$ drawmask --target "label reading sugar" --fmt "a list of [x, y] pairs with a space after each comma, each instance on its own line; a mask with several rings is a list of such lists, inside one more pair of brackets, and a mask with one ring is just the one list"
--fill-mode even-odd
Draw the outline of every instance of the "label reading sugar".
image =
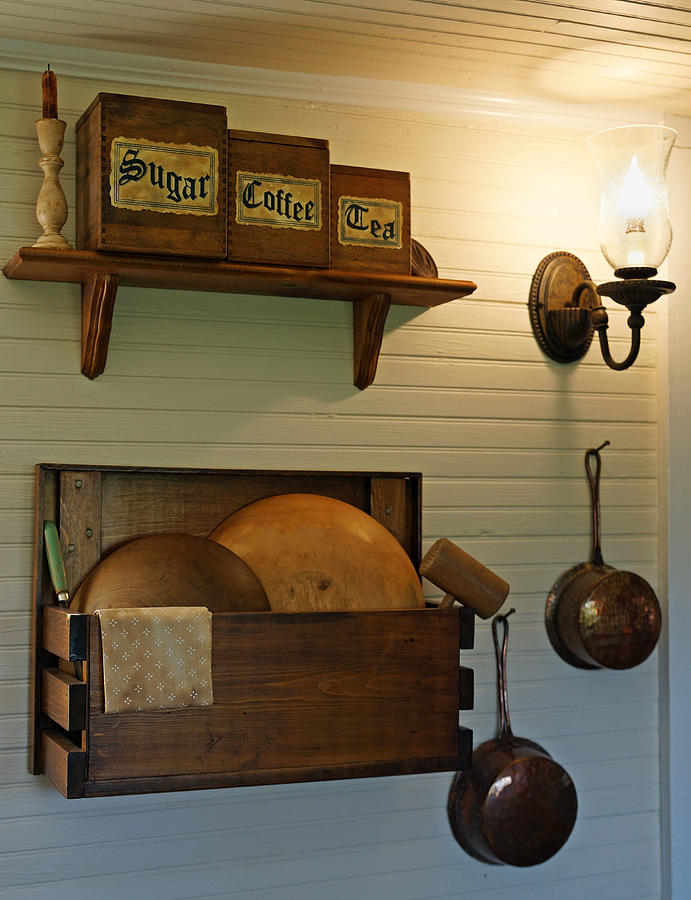
[[114, 207], [177, 214], [204, 215], [216, 215], [218, 211], [218, 151], [211, 147], [149, 142], [145, 140], [117, 137], [111, 143], [111, 172], [110, 185], [111, 203]]

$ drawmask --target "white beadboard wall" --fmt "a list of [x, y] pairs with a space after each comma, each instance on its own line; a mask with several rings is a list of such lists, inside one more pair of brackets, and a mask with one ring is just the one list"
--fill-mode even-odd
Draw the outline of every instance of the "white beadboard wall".
[[[591, 129], [574, 119], [570, 126], [480, 115], [445, 119], [428, 113], [224, 94], [60, 76], [60, 111], [68, 126], [62, 182], [74, 208], [74, 121], [100, 89], [225, 104], [233, 127], [329, 138], [333, 162], [411, 171], [413, 234], [433, 253], [444, 276], [477, 281], [476, 295], [429, 311], [392, 308], [375, 385], [361, 394], [351, 383], [351, 308], [345, 303], [122, 288], [118, 294], [106, 375], [91, 383], [80, 375], [80, 303], [78, 286], [0, 280], [0, 856], [0, 894], [18, 900], [118, 900], [122, 898], [276, 900], [446, 900], [452, 898], [651, 900], [660, 896], [658, 655], [630, 672], [582, 671], [566, 666], [552, 650], [543, 627], [544, 598], [557, 575], [589, 554], [589, 507], [582, 453], [605, 440], [602, 494], [604, 558], [657, 582], [657, 321], [648, 314], [640, 361], [625, 374], [607, 371], [595, 349], [575, 368], [546, 362], [530, 334], [526, 302], [532, 271], [545, 253], [564, 248], [581, 255], [596, 281], [610, 277], [596, 243], [599, 190], [584, 139]], [[34, 463], [38, 461], [254, 468], [414, 470], [424, 473], [424, 545], [448, 535], [512, 583], [509, 682], [513, 730], [543, 744], [570, 772], [579, 793], [579, 820], [566, 848], [544, 865], [528, 869], [485, 866], [467, 856], [453, 840], [445, 817], [449, 773], [70, 802], [25, 770]], [[38, 235], [33, 206], [41, 181], [33, 123], [40, 106], [40, 72], [0, 71], [0, 256], [3, 262]], [[476, 709], [462, 716], [479, 743], [495, 734], [495, 677], [489, 625], [478, 621], [476, 648], [463, 659], [476, 673]], [[624, 335], [623, 317], [615, 313], [615, 334]]]

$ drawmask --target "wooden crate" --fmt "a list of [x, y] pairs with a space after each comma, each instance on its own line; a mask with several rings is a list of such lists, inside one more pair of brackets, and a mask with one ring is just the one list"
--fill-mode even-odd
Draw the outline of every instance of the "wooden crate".
[[229, 134], [229, 180], [228, 259], [235, 262], [249, 262], [311, 267], [328, 267], [330, 262], [329, 245], [329, 148], [327, 140], [232, 130]]
[[99, 93], [77, 123], [77, 237], [79, 249], [174, 255], [193, 257], [226, 258], [227, 184], [227, 120], [225, 107], [106, 93]]
[[[45, 559], [42, 522], [51, 518], [58, 523], [71, 593], [104, 555], [129, 540], [161, 531], [206, 535], [228, 515], [249, 502], [278, 493], [309, 491], [334, 497], [368, 511], [397, 537], [417, 567], [420, 556], [420, 475], [400, 473], [269, 472], [37, 465], [33, 703], [30, 771], [45, 774], [66, 797], [77, 797], [454, 770], [469, 766], [473, 734], [458, 724], [459, 708], [472, 708], [472, 671], [459, 666], [459, 648], [473, 647], [473, 613], [463, 608], [287, 614], [264, 612], [214, 614], [212, 623], [214, 706], [105, 715], [98, 617], [70, 612], [56, 606]], [[74, 675], [66, 672], [68, 661], [77, 666]]]
[[410, 275], [411, 268], [410, 175], [406, 172], [347, 166], [331, 165], [331, 264], [333, 268]]

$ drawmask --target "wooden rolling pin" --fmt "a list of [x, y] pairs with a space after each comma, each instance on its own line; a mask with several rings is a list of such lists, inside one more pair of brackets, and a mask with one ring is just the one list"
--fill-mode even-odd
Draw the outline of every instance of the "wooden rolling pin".
[[451, 541], [443, 537], [435, 542], [422, 559], [419, 570], [420, 574], [438, 587], [447, 592], [440, 604], [439, 609], [449, 607], [456, 601], [470, 608], [479, 616], [484, 619], [492, 617], [505, 601], [511, 586], [494, 572], [486, 567]]

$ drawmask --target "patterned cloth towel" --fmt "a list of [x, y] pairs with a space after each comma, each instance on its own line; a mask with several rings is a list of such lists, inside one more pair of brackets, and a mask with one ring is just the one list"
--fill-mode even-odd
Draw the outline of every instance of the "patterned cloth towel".
[[102, 635], [105, 713], [150, 710], [213, 705], [211, 665], [211, 613], [204, 607], [158, 607], [97, 610]]

